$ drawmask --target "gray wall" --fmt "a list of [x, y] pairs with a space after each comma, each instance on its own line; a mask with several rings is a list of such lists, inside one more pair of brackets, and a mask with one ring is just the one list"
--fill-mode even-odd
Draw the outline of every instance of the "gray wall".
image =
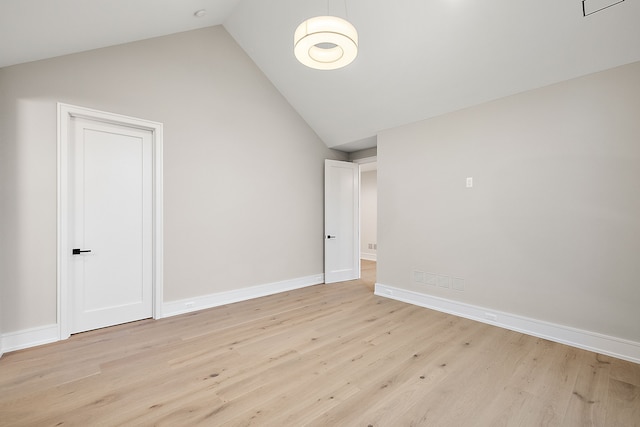
[[0, 212], [0, 280], [2, 333], [56, 323], [56, 102], [62, 102], [147, 119], [164, 123], [164, 182], [165, 302], [174, 300], [323, 273], [323, 158], [345, 159], [347, 154], [329, 151], [221, 26], [0, 69], [0, 184], [2, 205]]
[[348, 160], [353, 161], [367, 158], [376, 157], [377, 155], [377, 147], [373, 147], [373, 148], [364, 149], [359, 151], [351, 152], [349, 154]]
[[[378, 244], [378, 283], [640, 342], [640, 62], [535, 90], [378, 134]], [[412, 283], [413, 269], [465, 279], [465, 292]], [[465, 177], [474, 177], [474, 188], [465, 188]]]

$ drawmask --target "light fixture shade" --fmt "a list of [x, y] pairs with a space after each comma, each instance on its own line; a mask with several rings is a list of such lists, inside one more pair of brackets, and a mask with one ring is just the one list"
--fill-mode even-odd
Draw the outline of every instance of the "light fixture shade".
[[346, 66], [356, 58], [358, 47], [358, 35], [354, 26], [346, 20], [332, 16], [319, 16], [308, 19], [298, 26], [294, 34], [294, 54], [301, 63], [311, 68], [323, 70], [332, 70]]

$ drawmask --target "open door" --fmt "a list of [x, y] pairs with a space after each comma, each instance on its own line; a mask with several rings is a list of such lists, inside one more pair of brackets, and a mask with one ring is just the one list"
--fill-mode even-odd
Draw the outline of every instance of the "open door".
[[330, 160], [325, 160], [325, 260], [325, 283], [332, 283], [360, 278], [359, 235], [359, 165], [354, 163]]

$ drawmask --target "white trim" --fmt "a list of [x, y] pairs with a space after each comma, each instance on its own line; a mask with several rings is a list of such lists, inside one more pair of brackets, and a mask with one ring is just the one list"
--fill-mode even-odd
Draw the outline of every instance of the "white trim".
[[365, 253], [361, 252], [360, 257], [363, 260], [373, 261], [377, 261], [377, 254], [375, 253]]
[[163, 293], [164, 251], [163, 231], [164, 229], [163, 223], [164, 219], [163, 212], [164, 203], [163, 198], [164, 191], [163, 182], [163, 125], [157, 122], [157, 126], [153, 132], [154, 141], [153, 154], [153, 225], [153, 289], [153, 319], [162, 319]]
[[615, 357], [636, 363], [640, 363], [640, 343], [602, 334], [507, 313], [416, 292], [376, 283], [375, 290], [376, 295], [439, 311], [534, 336], [575, 347]]
[[57, 324], [54, 324], [40, 327], [32, 328], [26, 330], [2, 334], [3, 352], [9, 352], [59, 341], [59, 329]]
[[[163, 317], [168, 317], [204, 309], [265, 296], [324, 283], [324, 274], [315, 275], [261, 285], [176, 301], [165, 303], [160, 307]], [[54, 324], [0, 335], [3, 346], [0, 351], [4, 353], [59, 341], [69, 337], [61, 337], [59, 332], [61, 328], [59, 324]]]
[[164, 303], [163, 310], [164, 318], [200, 310], [252, 299], [292, 290], [320, 284], [324, 283], [324, 274], [318, 274], [305, 277], [260, 285], [239, 289], [227, 291], [191, 298]]
[[68, 241], [68, 187], [69, 183], [68, 168], [69, 122], [72, 117], [76, 117], [150, 131], [153, 136], [153, 241], [153, 318], [162, 318], [163, 286], [163, 124], [142, 119], [80, 107], [62, 103], [57, 103], [57, 112], [58, 134], [57, 136], [58, 156], [57, 214], [58, 218], [57, 227], [57, 315], [58, 335], [59, 339], [67, 339], [70, 335], [70, 323], [68, 302], [69, 298], [67, 263], [62, 255], [71, 250]]

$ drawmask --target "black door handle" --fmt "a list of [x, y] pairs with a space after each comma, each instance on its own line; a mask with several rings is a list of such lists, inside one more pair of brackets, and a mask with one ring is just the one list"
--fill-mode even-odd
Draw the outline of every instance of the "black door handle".
[[72, 249], [72, 255], [77, 255], [83, 253], [91, 252], [91, 250], [82, 250], [78, 248], [76, 248]]

